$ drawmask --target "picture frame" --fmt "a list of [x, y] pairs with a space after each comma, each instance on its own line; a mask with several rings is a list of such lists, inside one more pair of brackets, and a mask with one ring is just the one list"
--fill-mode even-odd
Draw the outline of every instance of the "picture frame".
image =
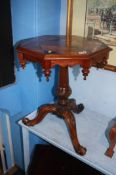
[[86, 0], [86, 6], [85, 17], [84, 36], [90, 38], [97, 39], [103, 42], [113, 49], [112, 50], [109, 56], [108, 65], [107, 64], [104, 68], [108, 70], [110, 70], [116, 72], [116, 0]]

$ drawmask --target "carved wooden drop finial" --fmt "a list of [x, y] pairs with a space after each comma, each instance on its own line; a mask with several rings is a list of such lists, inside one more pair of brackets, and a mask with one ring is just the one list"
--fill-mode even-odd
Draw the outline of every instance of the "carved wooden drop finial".
[[43, 72], [45, 76], [47, 81], [49, 81], [49, 77], [51, 73], [51, 65], [49, 61], [46, 62], [46, 60], [43, 64]]
[[83, 67], [82, 71], [84, 78], [85, 81], [86, 79], [87, 75], [88, 77], [89, 72], [90, 72], [88, 67]]
[[19, 61], [22, 68], [24, 69], [26, 65], [26, 61], [23, 56], [23, 54], [19, 52], [18, 55]]
[[45, 76], [47, 81], [49, 81], [49, 77], [51, 73], [51, 70], [49, 69], [44, 69], [43, 73], [44, 73]]

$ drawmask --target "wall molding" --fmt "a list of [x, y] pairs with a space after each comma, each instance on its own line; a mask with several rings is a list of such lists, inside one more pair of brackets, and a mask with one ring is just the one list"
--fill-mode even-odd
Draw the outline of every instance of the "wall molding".
[[[10, 116], [8, 111], [4, 109], [0, 109], [0, 149], [1, 147], [0, 151], [0, 155], [2, 160], [3, 172], [5, 173], [11, 168], [15, 165], [14, 154], [12, 139], [11, 132], [11, 128], [9, 116], [10, 118]], [[6, 159], [5, 156], [4, 152], [5, 150], [6, 155]], [[4, 148], [3, 146], [4, 144]]]
[[109, 64], [103, 67], [105, 68], [103, 69], [111, 71], [116, 72], [116, 66], [114, 66]]

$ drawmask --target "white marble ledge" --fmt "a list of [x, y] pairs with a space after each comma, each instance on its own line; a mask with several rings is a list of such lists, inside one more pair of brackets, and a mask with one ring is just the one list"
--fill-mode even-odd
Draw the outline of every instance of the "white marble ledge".
[[[81, 144], [87, 148], [87, 152], [85, 156], [81, 156], [75, 153], [69, 136], [67, 128], [63, 120], [56, 117], [55, 115], [49, 114], [38, 124], [32, 127], [28, 127], [23, 124], [22, 121], [19, 121], [19, 125], [20, 125], [28, 130], [41, 138], [57, 147], [85, 163], [98, 170], [107, 175], [116, 175], [116, 151], [112, 158], [110, 158], [104, 155], [105, 152], [108, 146], [108, 142], [105, 135], [105, 131], [107, 126], [110, 119], [105, 116], [100, 114], [96, 112], [91, 111], [88, 109], [84, 109], [84, 111], [78, 115], [75, 115], [77, 127], [78, 135]], [[34, 111], [34, 112], [25, 117], [31, 118], [30, 119], [34, 117], [36, 113], [36, 111]]]

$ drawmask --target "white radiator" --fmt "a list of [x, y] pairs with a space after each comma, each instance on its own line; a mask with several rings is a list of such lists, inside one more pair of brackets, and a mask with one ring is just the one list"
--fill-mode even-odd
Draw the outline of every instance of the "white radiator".
[[0, 109], [0, 153], [2, 165], [3, 171], [3, 173], [5, 173], [11, 168], [15, 165], [14, 156], [13, 147], [11, 133], [11, 129], [9, 117], [9, 114], [6, 110]]

